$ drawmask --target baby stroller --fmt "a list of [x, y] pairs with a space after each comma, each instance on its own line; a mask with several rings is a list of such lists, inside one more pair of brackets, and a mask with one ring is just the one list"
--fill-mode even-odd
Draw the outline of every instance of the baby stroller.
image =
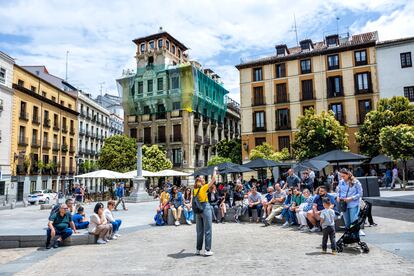
[[368, 204], [364, 204], [366, 205], [361, 209], [357, 220], [352, 223], [349, 229], [346, 229], [345, 232], [340, 239], [336, 242], [337, 246], [337, 250], [338, 252], [342, 252], [344, 247], [345, 246], [349, 244], [358, 243], [358, 244], [362, 250], [363, 253], [368, 253], [369, 249], [366, 243], [361, 241], [360, 239], [359, 232], [361, 228], [361, 226], [365, 223], [368, 206]]

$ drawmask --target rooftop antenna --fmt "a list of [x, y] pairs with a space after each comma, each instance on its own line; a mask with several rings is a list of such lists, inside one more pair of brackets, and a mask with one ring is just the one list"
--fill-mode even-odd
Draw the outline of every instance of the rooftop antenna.
[[337, 31], [337, 35], [339, 35], [339, 21], [340, 19], [337, 15], [336, 20], [336, 25]]
[[69, 52], [67, 49], [66, 54], [66, 67], [65, 80], [67, 83], [68, 75], [68, 56]]
[[298, 35], [296, 20], [295, 13], [294, 14], [294, 25], [293, 30], [295, 33], [297, 46], [299, 46]]

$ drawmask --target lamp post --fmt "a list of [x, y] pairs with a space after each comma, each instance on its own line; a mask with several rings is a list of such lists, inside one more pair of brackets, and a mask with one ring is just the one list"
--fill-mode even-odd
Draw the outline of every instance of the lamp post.
[[133, 189], [129, 197], [125, 198], [127, 202], [141, 202], [150, 201], [154, 199], [152, 197], [148, 195], [147, 191], [145, 189], [145, 183], [146, 179], [142, 176], [142, 147], [143, 143], [139, 142], [137, 144], [137, 174], [133, 179]]

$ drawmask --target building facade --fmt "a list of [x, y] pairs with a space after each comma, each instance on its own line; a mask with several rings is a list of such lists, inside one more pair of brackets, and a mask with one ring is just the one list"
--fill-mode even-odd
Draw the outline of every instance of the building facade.
[[12, 120], [12, 114], [13, 92], [12, 88], [13, 76], [13, 70], [14, 60], [6, 54], [0, 51], [0, 119], [2, 123], [0, 125], [0, 204], [5, 201], [16, 200], [16, 186], [11, 181], [11, 165], [10, 161], [11, 151], [10, 144], [11, 146]]
[[323, 41], [314, 43], [309, 39], [301, 41], [298, 47], [289, 48], [285, 45], [277, 45], [275, 55], [255, 60], [246, 61], [236, 66], [240, 74], [240, 91], [242, 126], [243, 161], [248, 160], [249, 151], [257, 145], [267, 142], [273, 145], [274, 149], [279, 151], [285, 148], [289, 148], [297, 128], [297, 119], [306, 109], [313, 108], [318, 114], [323, 110], [332, 110], [339, 122], [348, 126], [347, 131], [349, 135], [350, 149], [354, 152], [358, 152], [358, 147], [354, 135], [363, 121], [366, 113], [375, 108], [379, 97], [379, 91], [377, 77], [375, 45], [378, 38], [377, 32], [373, 32], [350, 36], [343, 36], [335, 35], [327, 36]]
[[[222, 85], [219, 76], [209, 69], [203, 69], [198, 62], [190, 61], [186, 52], [187, 48], [183, 44], [166, 32], [160, 32], [156, 34], [134, 40], [137, 47], [136, 57], [137, 63], [137, 72], [127, 71], [118, 81], [124, 109], [124, 133], [148, 145], [158, 144], [166, 149], [167, 155], [171, 160], [175, 169], [191, 172], [196, 168], [204, 166], [215, 152], [214, 147], [220, 140], [237, 136], [240, 118], [237, 104], [230, 101], [227, 96], [228, 92]], [[228, 108], [229, 103], [233, 109]]]
[[13, 105], [12, 114], [11, 159], [12, 171], [17, 189], [16, 197], [18, 201], [22, 200], [27, 194], [33, 191], [43, 189], [65, 192], [72, 183], [75, 172], [78, 134], [78, 113], [76, 109], [76, 98], [20, 66], [15, 64], [13, 78]]
[[109, 132], [109, 136], [117, 135], [121, 135], [124, 134], [124, 121], [121, 117], [114, 113], [111, 113], [110, 116], [110, 123]]
[[383, 98], [389, 98], [395, 96], [404, 96], [408, 98], [410, 102], [414, 102], [414, 69], [413, 65], [414, 43], [414, 37], [405, 38], [380, 42], [376, 44], [377, 61], [378, 75], [380, 96]]

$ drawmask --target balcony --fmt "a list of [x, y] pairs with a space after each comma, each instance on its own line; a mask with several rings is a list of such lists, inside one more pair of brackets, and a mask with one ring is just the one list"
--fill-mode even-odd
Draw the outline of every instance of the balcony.
[[22, 146], [26, 147], [28, 144], [28, 138], [24, 137], [19, 137], [18, 142], [18, 146]]
[[38, 167], [38, 165], [36, 161], [34, 161], [32, 167], [31, 165], [30, 172], [28, 172], [32, 175], [37, 175], [41, 172], [40, 171]]
[[196, 167], [203, 167], [204, 165], [204, 161], [202, 160], [197, 160], [196, 163]]
[[265, 132], [266, 131], [266, 127], [259, 127], [253, 126], [253, 132]]
[[206, 136], [205, 138], [204, 136], [204, 144], [206, 145], [210, 145], [210, 138]]
[[147, 137], [149, 136], [145, 137], [144, 136], [143, 143], [146, 144], [152, 144], [152, 140], [151, 137]]
[[53, 143], [53, 145], [52, 150], [55, 151], [59, 151], [59, 144], [57, 143]]
[[74, 146], [70, 146], [69, 149], [69, 153], [75, 153], [75, 147]]
[[86, 130], [85, 135], [86, 137], [90, 137], [90, 131], [88, 130]]
[[171, 112], [171, 117], [173, 118], [177, 118], [182, 117], [182, 110], [174, 110], [172, 111]]
[[80, 115], [80, 117], [84, 118], [86, 116], [84, 110], [81, 110]]
[[33, 116], [32, 120], [32, 124], [40, 125], [40, 118], [37, 116]]
[[63, 125], [62, 127], [62, 131], [63, 133], [67, 133], [68, 131], [68, 129], [66, 125]]
[[221, 130], [223, 129], [223, 124], [224, 123], [220, 122], [218, 124], [218, 129]]
[[27, 166], [26, 166], [23, 164], [19, 165], [17, 165], [16, 168], [16, 173], [19, 175], [23, 175], [27, 174], [28, 169]]
[[276, 130], [290, 130], [291, 128], [291, 127], [290, 123], [286, 124], [276, 124]]
[[309, 91], [311, 92], [302, 92], [301, 97], [301, 101], [315, 100], [315, 99], [313, 95], [313, 91]]
[[44, 141], [42, 145], [43, 150], [48, 150], [52, 147], [51, 146], [50, 142], [48, 142]]
[[40, 148], [40, 140], [34, 139], [32, 139], [31, 143], [31, 147], [34, 148]]
[[156, 113], [156, 120], [159, 120], [166, 119], [166, 112], [162, 112], [160, 113]]
[[84, 136], [86, 132], [85, 129], [80, 129], [79, 132], [79, 136]]
[[74, 175], [75, 173], [74, 169], [71, 165], [69, 168], [69, 175]]
[[62, 152], [65, 152], [65, 154], [68, 150], [68, 145], [66, 144], [62, 144], [61, 148]]
[[22, 120], [27, 121], [29, 120], [29, 116], [27, 112], [21, 111], [19, 115], [19, 119]]
[[70, 135], [75, 135], [75, 128], [74, 127], [70, 127], [70, 132], [69, 130]]
[[344, 93], [343, 92], [329, 91], [328, 90], [327, 97], [327, 98], [331, 98], [342, 97], [344, 96]]
[[50, 123], [50, 119], [46, 118], [45, 118], [43, 122], [43, 126], [47, 128], [50, 128], [51, 124]]
[[182, 137], [181, 135], [177, 135], [175, 136], [171, 135], [170, 138], [170, 142], [182, 142]]
[[53, 126], [53, 130], [57, 131], [61, 130], [60, 129], [58, 125], [58, 123], [54, 123]]
[[265, 100], [263, 99], [254, 99], [252, 105], [253, 106], [259, 106], [266, 105]]
[[277, 94], [275, 98], [275, 102], [274, 103], [276, 104], [289, 103], [289, 99], [287, 93], [279, 93], [281, 94]]
[[162, 136], [157, 136], [156, 138], [156, 142], [159, 143], [166, 143], [166, 139], [165, 135], [160, 135]]
[[86, 113], [86, 119], [90, 119], [89, 120], [91, 119], [91, 115], [88, 113]]
[[61, 175], [66, 175], [67, 173], [66, 167], [64, 166], [61, 167], [61, 173], [60, 171]]
[[202, 144], [202, 136], [198, 135], [196, 135], [195, 138], [195, 143]]

